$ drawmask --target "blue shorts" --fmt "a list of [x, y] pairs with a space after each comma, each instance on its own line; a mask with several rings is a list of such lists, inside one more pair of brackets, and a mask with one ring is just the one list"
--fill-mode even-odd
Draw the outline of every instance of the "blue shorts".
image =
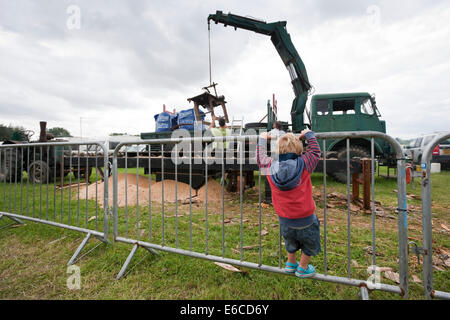
[[281, 229], [281, 233], [284, 239], [287, 252], [294, 253], [300, 250], [305, 254], [309, 256], [314, 256], [318, 255], [321, 250], [320, 237], [320, 223], [317, 217], [311, 225], [304, 227], [291, 227], [286, 225], [282, 223], [280, 225]]

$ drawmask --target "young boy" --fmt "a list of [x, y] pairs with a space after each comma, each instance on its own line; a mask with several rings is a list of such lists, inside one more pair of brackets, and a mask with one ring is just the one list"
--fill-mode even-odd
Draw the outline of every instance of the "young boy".
[[[313, 132], [305, 128], [298, 137], [291, 133], [286, 134], [278, 139], [277, 148], [279, 160], [272, 160], [266, 153], [267, 140], [272, 138], [268, 133], [261, 133], [257, 149], [257, 163], [266, 175], [271, 187], [273, 205], [279, 217], [281, 233], [285, 242], [288, 258], [285, 267], [285, 272], [292, 273], [299, 277], [309, 277], [315, 274], [315, 268], [309, 262], [311, 256], [315, 256], [321, 251], [320, 240], [320, 228], [319, 221], [315, 213], [316, 206], [312, 194], [311, 174], [314, 170], [320, 158], [320, 148]], [[303, 154], [302, 138], [306, 138], [308, 143], [308, 150]], [[302, 250], [299, 262], [297, 262], [296, 254], [298, 250]]]

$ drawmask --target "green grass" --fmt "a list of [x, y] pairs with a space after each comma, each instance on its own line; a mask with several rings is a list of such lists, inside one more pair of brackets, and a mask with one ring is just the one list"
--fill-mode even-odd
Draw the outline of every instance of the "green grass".
[[[358, 288], [307, 279], [303, 279], [239, 267], [247, 273], [234, 273], [223, 269], [209, 261], [161, 251], [157, 257], [140, 248], [130, 264], [126, 277], [116, 282], [115, 278], [131, 249], [131, 245], [120, 243], [109, 245], [103, 244], [75, 263], [81, 270], [81, 290], [69, 290], [66, 285], [68, 276], [66, 264], [83, 239], [84, 234], [27, 221], [25, 226], [6, 227], [0, 230], [0, 299], [358, 299]], [[222, 256], [222, 237], [225, 229], [225, 257], [241, 260], [241, 239], [239, 194], [226, 196], [224, 218], [231, 223], [222, 224], [222, 203], [208, 202], [208, 211], [203, 203], [193, 203], [191, 215], [188, 204], [164, 204], [164, 245], [187, 250], [191, 248], [196, 252]], [[47, 206], [47, 185], [35, 186], [34, 202], [32, 196], [33, 188], [24, 179], [22, 189], [12, 184], [0, 184], [0, 210], [8, 212], [20, 212], [20, 193], [24, 204], [28, 201], [28, 215], [32, 216], [34, 203], [34, 215], [47, 219], [47, 207], [49, 220], [69, 222], [69, 207], [71, 224], [95, 229], [95, 220], [86, 222], [98, 212], [97, 229], [102, 231], [103, 210], [92, 200], [82, 200], [77, 204], [77, 186], [71, 188], [70, 202], [68, 189], [54, 192], [53, 184], [49, 184], [49, 201]], [[242, 246], [251, 248], [242, 250], [243, 260], [259, 263], [259, 229], [268, 233], [261, 237], [261, 263], [275, 267], [285, 262], [286, 254], [283, 246], [280, 260], [278, 224], [277, 217], [272, 207], [261, 207], [261, 228], [259, 222], [258, 188], [245, 191], [242, 209]], [[394, 211], [397, 204], [396, 180], [376, 177], [375, 200], [380, 202], [386, 213], [396, 218], [376, 217], [376, 251], [383, 255], [376, 257], [376, 265], [391, 268], [396, 272], [398, 251], [397, 215]], [[162, 245], [162, 204], [154, 202], [150, 206], [119, 208], [119, 235]], [[347, 277], [347, 211], [345, 203], [327, 209], [327, 275]], [[364, 248], [372, 245], [371, 214], [360, 211], [351, 213], [351, 278], [367, 279], [366, 269], [372, 262], [372, 255], [367, 254]], [[450, 171], [432, 175], [434, 248], [443, 248], [448, 251], [450, 240], [439, 224], [450, 225], [448, 216], [450, 204], [447, 186], [450, 182]], [[408, 236], [421, 246], [421, 201], [412, 198], [407, 200], [410, 211], [408, 215]], [[412, 274], [421, 278], [422, 266], [417, 264], [416, 256], [410, 255], [410, 299], [424, 299], [423, 286], [412, 281]], [[317, 173], [312, 176], [322, 234], [324, 230], [323, 193], [323, 176]], [[450, 275], [447, 271], [433, 271], [435, 290], [450, 291]], [[327, 179], [327, 193], [336, 192], [346, 195], [346, 186]], [[374, 290], [370, 295], [370, 299], [400, 299], [398, 295]], [[312, 259], [319, 273], [324, 273], [324, 248], [322, 243], [322, 253]], [[408, 185], [408, 194], [420, 195], [420, 179], [416, 179], [415, 189]], [[83, 252], [95, 247], [99, 242], [93, 237]], [[4, 217], [0, 222], [1, 228], [11, 223]], [[382, 278], [382, 282], [394, 285], [392, 281]], [[140, 218], [138, 226], [136, 218], [138, 209]], [[134, 169], [128, 169], [127, 173], [136, 173]], [[91, 177], [91, 183], [95, 176], [95, 170]], [[37, 196], [41, 187], [42, 196]], [[23, 204], [22, 213], [27, 212]]]

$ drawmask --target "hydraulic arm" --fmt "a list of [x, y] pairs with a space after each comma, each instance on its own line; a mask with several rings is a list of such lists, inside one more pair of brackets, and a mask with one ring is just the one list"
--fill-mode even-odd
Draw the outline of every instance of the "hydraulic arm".
[[208, 16], [208, 25], [212, 19], [216, 24], [221, 22], [225, 26], [231, 26], [236, 29], [239, 28], [270, 36], [271, 40], [287, 69], [290, 75], [295, 97], [291, 109], [292, 131], [298, 132], [305, 128], [303, 118], [309, 91], [311, 87], [304, 64], [299, 55], [292, 42], [289, 34], [286, 29], [286, 21], [281, 21], [272, 23], [268, 23], [254, 19], [231, 14], [223, 14], [221, 10]]

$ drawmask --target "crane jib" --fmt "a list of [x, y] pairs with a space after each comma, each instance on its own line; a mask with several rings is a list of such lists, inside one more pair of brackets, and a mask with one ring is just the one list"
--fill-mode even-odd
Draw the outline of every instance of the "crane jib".
[[235, 28], [239, 28], [270, 36], [272, 42], [289, 73], [295, 96], [293, 103], [291, 115], [292, 115], [292, 126], [294, 133], [303, 129], [303, 116], [309, 92], [312, 86], [309, 82], [305, 66], [296, 49], [286, 28], [286, 21], [282, 21], [270, 23], [252, 18], [230, 14], [225, 14], [221, 11], [217, 11], [216, 14], [212, 14], [208, 16], [208, 25], [212, 19], [216, 24], [220, 23], [226, 26], [231, 26]]

